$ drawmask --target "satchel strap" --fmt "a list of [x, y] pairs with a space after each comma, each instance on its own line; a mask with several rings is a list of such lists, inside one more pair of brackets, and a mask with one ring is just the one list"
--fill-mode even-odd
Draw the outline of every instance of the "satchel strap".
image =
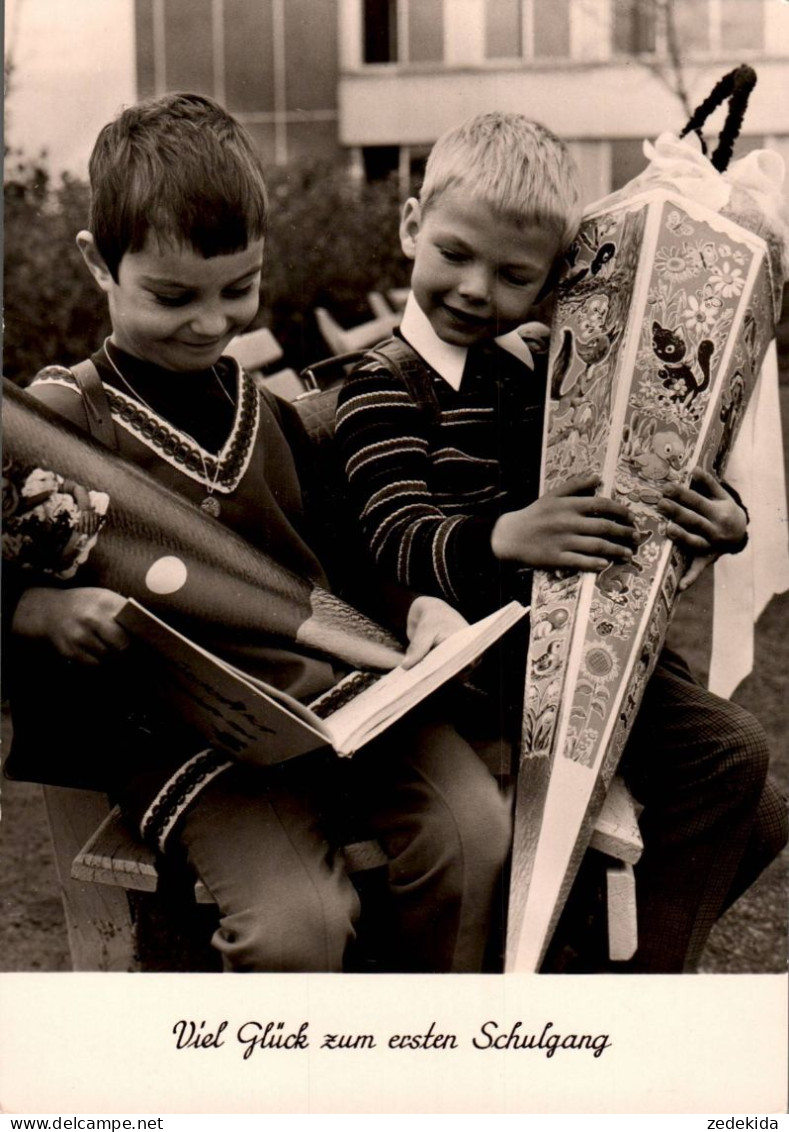
[[425, 415], [430, 426], [435, 425], [441, 413], [432, 380], [424, 365], [409, 346], [401, 338], [391, 337], [372, 349], [338, 356], [317, 364], [308, 373], [333, 370], [338, 366], [344, 375], [325, 388], [309, 391], [297, 398], [293, 403], [313, 444], [323, 446], [334, 441], [334, 421], [339, 393], [345, 381], [344, 367], [371, 357], [384, 364], [386, 368], [400, 377], [415, 402]]
[[107, 396], [96, 366], [91, 360], [87, 359], [71, 367], [71, 372], [78, 384], [85, 408], [90, 435], [112, 450], [117, 450], [118, 442]]
[[406, 386], [413, 399], [426, 416], [431, 426], [439, 420], [440, 409], [432, 378], [426, 366], [405, 341], [399, 337], [393, 336], [373, 348], [369, 353], [385, 362], [399, 376]]

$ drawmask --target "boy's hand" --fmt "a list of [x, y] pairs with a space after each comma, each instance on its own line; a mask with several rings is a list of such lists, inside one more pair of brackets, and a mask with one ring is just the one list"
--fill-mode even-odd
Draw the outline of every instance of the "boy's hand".
[[401, 666], [406, 669], [412, 667], [427, 655], [430, 650], [458, 630], [467, 627], [468, 623], [462, 615], [441, 599], [427, 596], [420, 596], [414, 600], [409, 610], [406, 628], [409, 644]]
[[721, 555], [741, 548], [747, 532], [747, 516], [744, 510], [710, 473], [698, 466], [693, 470], [690, 488], [675, 486], [665, 489], [663, 499], [657, 508], [668, 520], [667, 535], [685, 547], [694, 557], [679, 586], [680, 591], [687, 589], [700, 575], [708, 564]]
[[545, 494], [528, 507], [502, 515], [495, 525], [491, 540], [493, 552], [501, 560], [517, 561], [534, 568], [602, 571], [613, 560], [627, 560], [633, 557], [635, 546], [635, 528], [628, 509], [615, 501], [591, 494], [600, 481], [595, 474], [569, 480], [559, 488]]
[[23, 637], [48, 641], [64, 658], [91, 665], [99, 664], [114, 652], [124, 649], [129, 643], [128, 635], [113, 618], [126, 602], [122, 596], [110, 590], [89, 587], [70, 589], [35, 587], [25, 591], [17, 604], [13, 621], [13, 632]]

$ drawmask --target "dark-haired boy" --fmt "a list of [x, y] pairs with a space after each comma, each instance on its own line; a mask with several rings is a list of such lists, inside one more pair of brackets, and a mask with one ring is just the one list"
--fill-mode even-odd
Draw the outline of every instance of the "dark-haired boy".
[[[295, 425], [286, 406], [259, 390], [223, 350], [257, 312], [268, 203], [260, 165], [246, 132], [217, 103], [197, 95], [174, 94], [131, 107], [100, 132], [90, 163], [92, 197], [89, 227], [76, 238], [85, 262], [108, 302], [113, 332], [92, 358], [99, 379], [87, 393], [69, 369], [53, 366], [38, 373], [31, 392], [87, 431], [86, 397], [96, 397], [110, 412], [121, 454], [301, 575], [326, 584], [322, 569], [307, 541], [298, 475], [288, 438]], [[127, 814], [158, 852], [183, 852], [211, 892], [222, 915], [213, 943], [233, 970], [341, 971], [359, 912], [359, 901], [336, 847], [334, 823], [347, 782], [337, 783], [337, 763], [323, 751], [261, 772], [232, 763], [221, 751], [208, 750], [159, 703], [114, 617], [124, 599], [80, 573], [76, 587], [30, 587], [17, 602], [13, 625], [20, 662], [14, 669], [15, 772], [20, 778], [42, 750], [50, 757], [38, 778], [108, 789], [120, 797]], [[388, 875], [394, 921], [391, 963], [409, 971], [475, 971], [482, 965], [491, 903], [508, 846], [509, 817], [495, 782], [469, 746], [448, 726], [425, 721], [401, 725], [357, 756], [347, 773], [363, 816], [389, 855]], [[335, 682], [327, 662], [271, 646], [267, 680], [306, 700]], [[417, 597], [408, 616], [411, 660], [464, 622], [444, 602]]]

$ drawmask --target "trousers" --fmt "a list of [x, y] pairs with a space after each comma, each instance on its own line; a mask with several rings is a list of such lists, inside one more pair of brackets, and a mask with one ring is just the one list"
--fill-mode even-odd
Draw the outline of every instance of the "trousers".
[[361, 905], [338, 848], [344, 809], [363, 822], [367, 836], [377, 836], [389, 859], [387, 877], [392, 933], [389, 950], [398, 971], [473, 972], [481, 970], [498, 882], [511, 845], [509, 803], [473, 749], [446, 723], [398, 724], [341, 766], [334, 755], [306, 756], [263, 772], [238, 765], [214, 780], [189, 809], [173, 835], [220, 907], [220, 923], [212, 941], [227, 969], [238, 971], [342, 971], [355, 934]]
[[714, 695], [696, 681], [681, 658], [665, 649], [649, 682], [619, 769], [629, 787], [645, 808], [640, 823], [645, 850], [635, 868], [639, 945], [634, 959], [623, 969], [635, 972], [672, 973], [695, 970], [712, 927], [721, 913], [743, 893], [786, 844], [788, 835], [786, 802], [767, 777], [770, 756], [766, 736], [759, 722], [741, 706]]
[[[682, 658], [665, 648], [649, 681], [618, 769], [636, 799], [645, 806], [639, 822], [645, 849], [635, 869], [639, 945], [634, 958], [626, 963], [610, 963], [599, 914], [600, 862], [593, 854], [583, 863], [542, 968], [546, 972], [681, 973], [695, 971], [716, 919], [750, 886], [787, 843], [787, 803], [768, 777], [770, 754], [764, 729], [745, 708], [715, 695], [698, 683]], [[515, 683], [508, 698], [515, 699]]]
[[[387, 881], [392, 911], [392, 953], [396, 971], [469, 972], [481, 970], [500, 878], [510, 847], [510, 802], [472, 748], [448, 724], [399, 725], [353, 758], [344, 775], [338, 775], [335, 757], [306, 757], [264, 773], [236, 767], [210, 785], [187, 813], [177, 834], [188, 858], [220, 906], [221, 921], [213, 943], [232, 970], [341, 971], [356, 934], [360, 899], [344, 868], [336, 819], [345, 809], [363, 817], [366, 836], [377, 836], [389, 858]], [[606, 969], [637, 973], [676, 973], [695, 970], [715, 921], [781, 851], [788, 837], [786, 802], [768, 779], [769, 751], [763, 728], [747, 710], [711, 694], [695, 681], [682, 659], [665, 649], [649, 682], [619, 769], [644, 810], [640, 821], [645, 850], [636, 868], [639, 946], [633, 960]]]

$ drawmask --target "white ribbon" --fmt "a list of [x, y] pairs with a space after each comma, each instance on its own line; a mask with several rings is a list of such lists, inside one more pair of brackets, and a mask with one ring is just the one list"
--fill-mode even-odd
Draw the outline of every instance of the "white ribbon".
[[621, 190], [628, 195], [661, 184], [717, 212], [728, 205], [731, 194], [731, 184], [726, 181], [697, 146], [696, 139], [680, 139], [668, 132], [660, 135], [654, 144], [646, 140], [643, 144], [643, 152], [649, 163], [646, 170]]
[[[647, 168], [618, 191], [604, 198], [606, 207], [652, 188], [665, 187], [717, 212], [729, 206], [734, 213], [757, 210], [769, 233], [781, 247], [784, 275], [789, 274], [789, 212], [784, 194], [785, 164], [782, 157], [774, 151], [765, 149], [756, 150], [732, 163], [722, 175], [701, 151], [695, 134], [682, 139], [666, 131], [653, 142], [643, 141], [643, 151], [648, 163]], [[587, 210], [595, 212], [604, 201], [598, 201]]]
[[[756, 150], [735, 161], [722, 175], [700, 150], [694, 136], [681, 139], [668, 132], [660, 135], [654, 143], [643, 142], [643, 151], [649, 163], [647, 169], [619, 191], [624, 197], [658, 185], [663, 185], [717, 212], [728, 207], [734, 213], [756, 210], [772, 236], [782, 249], [784, 274], [789, 273], [789, 216], [783, 190], [785, 175], [785, 162], [777, 152], [765, 149]], [[744, 226], [748, 227], [747, 218], [744, 217]]]
[[754, 625], [773, 596], [789, 589], [789, 532], [778, 380], [777, 354], [774, 341], [770, 346], [729, 459], [725, 479], [738, 491], [749, 510], [750, 517], [748, 545], [739, 555], [724, 555], [714, 566], [714, 604], [709, 681], [710, 690], [721, 696], [729, 697], [752, 670], [754, 658]]

